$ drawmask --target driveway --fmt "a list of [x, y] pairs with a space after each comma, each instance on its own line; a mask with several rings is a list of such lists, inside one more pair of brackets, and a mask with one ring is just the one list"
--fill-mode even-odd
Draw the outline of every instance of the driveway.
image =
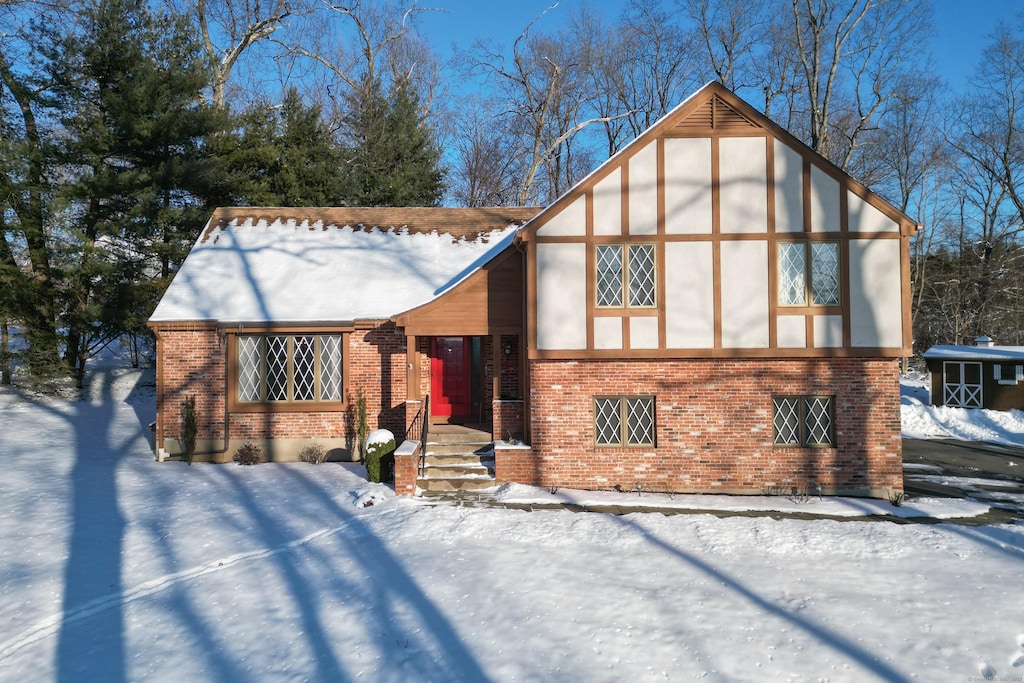
[[942, 439], [932, 440], [903, 439], [904, 485], [907, 495], [922, 496], [967, 497], [986, 502], [992, 506], [1024, 514], [1024, 449], [983, 443]]

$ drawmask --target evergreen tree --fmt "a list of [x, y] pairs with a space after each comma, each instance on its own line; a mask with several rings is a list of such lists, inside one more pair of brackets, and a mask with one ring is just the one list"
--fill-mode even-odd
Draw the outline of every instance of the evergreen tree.
[[[22, 326], [28, 346], [23, 353], [33, 374], [40, 376], [53, 374], [63, 368], [58, 356], [56, 279], [51, 266], [51, 240], [47, 222], [52, 191], [50, 170], [53, 162], [44, 113], [47, 106], [45, 81], [31, 64], [12, 62], [5, 51], [10, 43], [0, 42], [0, 138], [0, 282], [0, 296], [5, 315]], [[36, 26], [25, 26], [22, 31], [25, 42], [33, 44], [44, 40]]]
[[235, 134], [217, 139], [215, 152], [222, 157], [228, 180], [223, 203], [256, 206], [320, 206], [341, 204], [344, 194], [343, 177], [341, 173], [342, 151], [335, 141], [332, 132], [323, 120], [320, 106], [304, 104], [296, 88], [289, 88], [281, 106], [259, 104], [251, 107], [238, 117]]
[[435, 206], [440, 200], [444, 190], [444, 174], [439, 165], [441, 154], [431, 129], [419, 114], [418, 99], [413, 89], [407, 81], [400, 79], [394, 83], [388, 96], [384, 95], [378, 80], [361, 89], [365, 99], [353, 103], [351, 132], [354, 139], [349, 170], [350, 203], [363, 206]]
[[82, 31], [64, 39], [50, 56], [49, 68], [65, 132], [61, 158], [72, 175], [64, 194], [68, 204], [62, 265], [65, 281], [64, 321], [68, 330], [67, 359], [77, 367], [80, 382], [89, 353], [122, 333], [138, 333], [175, 265], [180, 262], [201, 226], [205, 171], [203, 140], [217, 128], [217, 114], [201, 101], [200, 91], [208, 80], [208, 68], [184, 21], [153, 13], [143, 0], [94, 0], [82, 10]]

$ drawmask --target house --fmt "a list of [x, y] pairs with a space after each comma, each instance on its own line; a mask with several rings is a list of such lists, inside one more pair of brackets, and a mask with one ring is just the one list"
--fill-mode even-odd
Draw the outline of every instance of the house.
[[962, 345], [935, 345], [923, 353], [931, 378], [931, 404], [936, 405], [945, 405], [964, 408], [984, 408], [1000, 410], [1024, 409], [1024, 346], [996, 346], [991, 338], [983, 336], [976, 338], [974, 346]]
[[[541, 209], [232, 209], [216, 211], [149, 322], [158, 338], [157, 449], [180, 451], [180, 404], [193, 394], [201, 419], [201, 447], [221, 459], [246, 439], [264, 442], [275, 458], [290, 458], [311, 437], [327, 443], [342, 458], [351, 453], [353, 396], [365, 394], [371, 423], [414, 438], [426, 407], [427, 424], [473, 423], [493, 441], [493, 463], [475, 478], [590, 489], [751, 493], [795, 491], [882, 496], [903, 489], [897, 358], [910, 354], [909, 243], [916, 224], [720, 85], [709, 83], [549, 206]], [[396, 456], [396, 492], [414, 493], [424, 445], [408, 441]]]

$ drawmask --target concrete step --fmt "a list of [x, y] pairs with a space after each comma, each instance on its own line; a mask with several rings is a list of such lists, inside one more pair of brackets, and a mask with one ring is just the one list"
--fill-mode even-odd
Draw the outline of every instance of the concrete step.
[[427, 454], [442, 455], [476, 454], [493, 452], [493, 441], [479, 442], [436, 442], [428, 439], [426, 450]]
[[424, 457], [424, 466], [430, 466], [474, 465], [494, 468], [494, 456], [492, 451], [487, 453], [467, 454], [463, 453], [455, 454], [429, 454]]
[[477, 478], [475, 477], [485, 476], [493, 478], [494, 474], [493, 461], [490, 467], [480, 464], [469, 462], [440, 465], [429, 465], [424, 468], [423, 478], [434, 479], [445, 479], [467, 477]]
[[432, 493], [442, 492], [475, 491], [496, 487], [496, 482], [493, 476], [464, 476], [455, 478], [421, 478], [417, 480], [417, 486], [421, 491]]
[[492, 435], [488, 432], [472, 428], [459, 425], [430, 425], [428, 432], [428, 443], [488, 443], [492, 441]]

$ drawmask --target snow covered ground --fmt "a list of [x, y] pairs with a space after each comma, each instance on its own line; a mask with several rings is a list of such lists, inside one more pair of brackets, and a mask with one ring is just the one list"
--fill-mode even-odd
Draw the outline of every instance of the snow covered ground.
[[901, 380], [901, 414], [904, 437], [917, 438], [948, 438], [971, 441], [978, 441], [1024, 447], [1024, 411], [1017, 410], [1001, 411], [978, 409], [967, 409], [929, 405], [928, 376]]
[[935, 524], [645, 514], [619, 515], [461, 507], [395, 499], [387, 487], [369, 485], [358, 466], [281, 464], [247, 467], [154, 462], [145, 437], [153, 414], [153, 391], [138, 372], [107, 366], [93, 377], [88, 400], [27, 399], [12, 392], [0, 393], [0, 681], [645, 681], [706, 679], [716, 681], [915, 681], [1018, 680], [1024, 672], [1024, 595], [1019, 587], [1024, 558], [1024, 527]]

